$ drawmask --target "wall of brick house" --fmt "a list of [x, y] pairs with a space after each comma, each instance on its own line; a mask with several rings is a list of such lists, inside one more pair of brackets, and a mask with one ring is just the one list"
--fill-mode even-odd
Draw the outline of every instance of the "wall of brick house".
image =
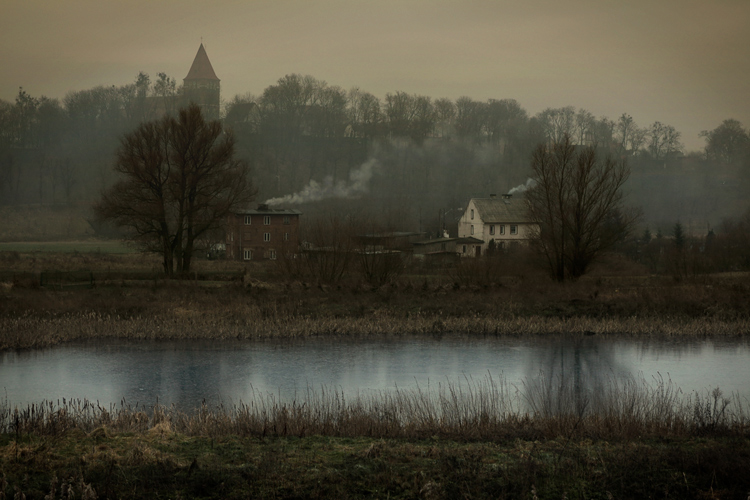
[[[252, 250], [252, 260], [262, 260], [269, 259], [269, 250], [275, 250], [277, 256], [282, 252], [296, 252], [299, 244], [299, 215], [263, 214], [242, 215], [231, 215], [231, 220], [227, 236], [227, 248], [231, 248], [226, 257], [235, 260], [245, 260], [245, 250]], [[263, 241], [266, 233], [270, 235], [270, 241]], [[250, 217], [250, 224], [245, 224], [245, 217]], [[269, 217], [269, 224], [264, 223], [264, 217]], [[284, 223], [285, 217], [288, 217], [289, 223]], [[289, 238], [284, 238], [287, 233]]]

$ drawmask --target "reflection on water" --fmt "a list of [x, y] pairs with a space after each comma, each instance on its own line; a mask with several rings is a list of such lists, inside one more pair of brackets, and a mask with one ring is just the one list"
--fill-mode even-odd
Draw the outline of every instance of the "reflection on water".
[[61, 346], [48, 349], [0, 354], [0, 397], [15, 407], [57, 398], [98, 400], [102, 405], [124, 401], [132, 405], [174, 404], [187, 412], [202, 403], [231, 405], [252, 400], [254, 394], [272, 394], [284, 400], [300, 399], [308, 388], [328, 387], [350, 396], [400, 388], [420, 387], [467, 378], [480, 379], [488, 375], [521, 387], [536, 383], [549, 388], [561, 382], [571, 385], [581, 399], [611, 379], [634, 376], [670, 378], [683, 392], [704, 391], [719, 386], [725, 394], [738, 393], [746, 399], [750, 394], [750, 346], [746, 340], [685, 342], [617, 340], [595, 338], [509, 338], [432, 337], [367, 340], [323, 339], [241, 342], [182, 341], [178, 342], [101, 342]]

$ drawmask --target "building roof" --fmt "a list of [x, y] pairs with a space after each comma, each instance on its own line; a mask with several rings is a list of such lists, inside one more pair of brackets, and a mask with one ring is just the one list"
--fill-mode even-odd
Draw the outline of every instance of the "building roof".
[[414, 242], [413, 245], [418, 246], [428, 245], [435, 244], [441, 244], [456, 241], [459, 239], [457, 238], [437, 238], [433, 239], [425, 240], [422, 241]]
[[484, 243], [484, 241], [480, 239], [473, 237], [469, 236], [471, 237], [457, 238], [457, 243], [462, 244], [480, 244]]
[[216, 75], [209, 60], [206, 52], [202, 43], [201, 43], [188, 74], [183, 80], [214, 80], [219, 81], [219, 79]]
[[510, 223], [514, 222], [521, 223], [528, 223], [533, 221], [527, 216], [527, 208], [523, 199], [513, 198], [508, 195], [504, 195], [500, 198], [475, 198], [471, 200], [478, 212], [479, 216], [484, 223]]

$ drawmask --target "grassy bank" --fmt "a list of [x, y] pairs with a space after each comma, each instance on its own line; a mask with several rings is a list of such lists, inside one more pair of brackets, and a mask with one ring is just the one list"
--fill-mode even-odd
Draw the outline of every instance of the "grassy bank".
[[0, 479], [7, 498], [23, 493], [28, 500], [47, 498], [115, 499], [158, 498], [414, 498], [443, 499], [467, 498], [486, 499], [549, 498], [553, 499], [614, 498], [745, 499], [749, 488], [750, 449], [746, 440], [732, 438], [669, 440], [644, 440], [629, 442], [550, 440], [545, 442], [513, 440], [504, 443], [454, 442], [434, 439], [418, 441], [315, 437], [295, 438], [189, 437], [168, 431], [149, 435], [115, 434], [106, 437], [73, 432], [53, 440], [37, 437], [24, 439], [18, 445], [7, 436], [0, 437], [0, 467], [4, 472]]
[[611, 386], [595, 399], [576, 402], [573, 392], [563, 390], [551, 401], [546, 390], [528, 393], [529, 412], [514, 409], [507, 392], [489, 380], [469, 386], [450, 386], [440, 392], [400, 391], [347, 401], [337, 393], [308, 394], [305, 400], [285, 404], [267, 397], [232, 409], [202, 407], [190, 415], [163, 406], [150, 409], [106, 408], [81, 400], [39, 405], [20, 411], [3, 408], [0, 415], [0, 491], [8, 497], [22, 491], [29, 498], [71, 498], [70, 491], [80, 498], [248, 498], [745, 498], [750, 487], [750, 428], [741, 404], [718, 393], [685, 398], [667, 384], [651, 388], [638, 382]]
[[0, 252], [27, 254], [36, 252], [65, 253], [119, 254], [136, 253], [134, 248], [116, 240], [104, 240], [89, 239], [85, 240], [62, 241], [16, 242], [0, 242]]
[[[744, 336], [750, 333], [750, 287], [746, 276], [726, 275], [677, 282], [669, 278], [620, 276], [598, 278], [561, 285], [534, 278], [518, 277], [488, 286], [464, 286], [438, 276], [410, 276], [378, 289], [362, 283], [345, 283], [334, 286], [296, 281], [287, 281], [262, 268], [247, 268], [244, 273], [215, 264], [186, 280], [141, 279], [138, 256], [107, 256], [96, 263], [109, 262], [110, 271], [94, 274], [94, 289], [62, 290], [40, 288], [36, 275], [17, 274], [0, 285], [0, 349], [43, 347], [62, 342], [100, 338], [161, 339], [205, 338], [238, 339], [332, 335], [356, 336], [426, 334], [534, 335], [555, 334], [659, 336]], [[78, 253], [77, 259], [91, 258]]]
[[[651, 386], [640, 381], [612, 383], [582, 397], [568, 387], [527, 386], [521, 397], [499, 382], [488, 379], [426, 391], [393, 391], [350, 400], [335, 392], [307, 393], [303, 400], [288, 402], [265, 397], [231, 408], [202, 406], [185, 414], [175, 408], [102, 407], [87, 401], [65, 401], [16, 409], [0, 402], [0, 498], [441, 498], [746, 498], [750, 489], [750, 428], [746, 399], [714, 393], [683, 395], [668, 383]], [[0, 252], [0, 350], [42, 347], [70, 341], [105, 338], [154, 339], [240, 339], [319, 336], [484, 335], [617, 335], [669, 337], [744, 336], [750, 334], [750, 286], [746, 275], [701, 276], [690, 280], [638, 275], [595, 275], [562, 286], [537, 275], [508, 275], [493, 283], [468, 284], [444, 274], [410, 274], [379, 288], [352, 279], [333, 285], [285, 279], [272, 267], [200, 260], [195, 275], [183, 280], [142, 279], [158, 273], [158, 261], [151, 256], [84, 253]], [[51, 269], [61, 271], [89, 270], [96, 278], [92, 289], [55, 290], [39, 286], [38, 273]]]

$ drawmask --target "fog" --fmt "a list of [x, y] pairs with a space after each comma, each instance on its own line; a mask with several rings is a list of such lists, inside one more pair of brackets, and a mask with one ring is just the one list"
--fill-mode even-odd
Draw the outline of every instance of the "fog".
[[282, 75], [293, 73], [310, 74], [348, 89], [359, 85], [383, 100], [386, 93], [398, 90], [454, 100], [465, 95], [479, 101], [500, 97], [515, 97], [533, 116], [547, 108], [571, 105], [588, 109], [596, 116], [616, 117], [625, 110], [644, 124], [658, 120], [678, 127], [689, 150], [702, 148], [699, 131], [716, 127], [723, 119], [733, 117], [748, 125], [750, 113], [746, 82], [750, 73], [747, 43], [750, 38], [750, 3], [743, 0], [717, 0], [710, 2], [687, 0], [599, 2], [589, 0], [457, 1], [381, 0], [377, 2], [352, 2], [344, 0], [300, 0], [239, 2], [233, 1], [163, 0], [157, 3], [132, 2], [5, 0], [0, 18], [0, 99], [12, 101], [20, 85], [33, 95], [62, 99], [68, 92], [98, 86], [119, 86], [143, 70], [154, 75], [160, 70], [181, 80], [198, 45], [203, 41], [220, 79], [225, 98], [248, 91], [257, 94]]
[[[244, 93], [229, 97], [222, 90], [221, 105], [206, 111], [221, 119], [236, 141], [236, 156], [251, 164], [258, 203], [302, 210], [308, 218], [331, 213], [365, 213], [396, 230], [438, 233], [440, 212], [466, 206], [469, 199], [503, 193], [519, 196], [534, 183], [529, 177], [531, 154], [537, 146], [570, 137], [576, 146], [595, 146], [600, 156], [626, 162], [632, 172], [626, 187], [626, 204], [643, 209], [642, 228], [667, 235], [678, 221], [693, 235], [703, 236], [729, 219], [741, 216], [750, 205], [745, 195], [750, 187], [750, 138], [743, 124], [727, 115], [721, 123], [705, 122], [699, 150], [686, 147], [687, 138], [677, 126], [662, 120], [648, 122], [624, 109], [612, 116], [597, 116], [592, 111], [571, 105], [548, 107], [533, 113], [512, 96], [499, 93], [481, 101], [464, 95], [454, 99], [396, 90], [379, 97], [362, 86], [345, 87], [307, 75], [290, 73], [267, 85], [260, 94]], [[161, 71], [154, 77], [142, 72], [117, 85], [100, 85], [68, 92], [60, 99], [34, 95], [21, 87], [12, 100], [0, 101], [0, 207], [73, 207], [70, 218], [89, 219], [89, 207], [116, 179], [112, 166], [120, 139], [140, 123], [175, 113], [192, 98], [176, 78]], [[34, 239], [53, 239], [61, 236], [36, 228], [25, 236]], [[18, 231], [0, 231], [0, 240], [19, 238]], [[621, 98], [613, 92], [609, 98], [615, 103]], [[102, 228], [90, 227], [88, 236]]]
[[[221, 116], [227, 131], [235, 136], [237, 157], [250, 163], [258, 193], [255, 201], [276, 207], [301, 209], [307, 218], [329, 213], [365, 213], [396, 230], [438, 233], [440, 212], [465, 206], [470, 198], [509, 193], [519, 196], [534, 182], [529, 179], [531, 153], [540, 144], [558, 140], [566, 134], [579, 146], [594, 146], [602, 157], [628, 162], [631, 172], [626, 188], [626, 204], [643, 209], [642, 227], [668, 235], [677, 221], [692, 235], [703, 236], [726, 220], [743, 214], [750, 206], [745, 194], [750, 191], [750, 143], [745, 125], [729, 118], [714, 128], [707, 123], [703, 150], [688, 151], [678, 128], [663, 122], [643, 123], [625, 111], [616, 117], [596, 116], [587, 110], [571, 106], [548, 108], [532, 116], [519, 101], [502, 95], [481, 102], [464, 96], [455, 100], [395, 91], [381, 99], [361, 88], [346, 89], [309, 76], [291, 74], [266, 87], [261, 95], [242, 94], [225, 101]], [[154, 80], [142, 72], [130, 83], [109, 87], [101, 86], [70, 92], [61, 100], [31, 95], [21, 88], [14, 101], [0, 101], [0, 206], [75, 207], [79, 218], [88, 218], [88, 208], [116, 179], [112, 166], [120, 139], [140, 123], [174, 112], [184, 103], [184, 91], [171, 76], [161, 73]], [[33, 239], [55, 238], [37, 231]]]

